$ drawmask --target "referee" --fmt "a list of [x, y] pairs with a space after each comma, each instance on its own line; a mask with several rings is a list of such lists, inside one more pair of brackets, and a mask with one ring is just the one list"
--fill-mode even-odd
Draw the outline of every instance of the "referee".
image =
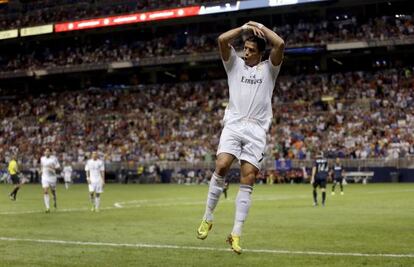
[[16, 199], [17, 193], [20, 188], [21, 185], [19, 175], [18, 177], [19, 170], [16, 158], [17, 158], [16, 155], [12, 155], [11, 161], [9, 163], [8, 167], [8, 171], [10, 175], [12, 182], [14, 185], [14, 187], [12, 191], [9, 195], [9, 198], [13, 201], [17, 200]]

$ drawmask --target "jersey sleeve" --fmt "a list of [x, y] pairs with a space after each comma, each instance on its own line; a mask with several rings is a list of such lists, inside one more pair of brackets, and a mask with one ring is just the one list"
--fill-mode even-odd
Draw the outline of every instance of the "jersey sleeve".
[[223, 64], [225, 69], [227, 73], [231, 72], [234, 68], [238, 61], [238, 60], [242, 60], [237, 56], [237, 54], [234, 48], [231, 45], [231, 50], [229, 59], [226, 61], [222, 59]]
[[272, 60], [271, 62], [270, 56], [268, 60], [267, 59], [267, 64], [268, 70], [271, 75], [274, 81], [276, 79], [280, 71], [281, 66], [282, 62], [277, 66], [273, 65]]
[[100, 166], [99, 170], [101, 171], [105, 171], [105, 167], [103, 162], [102, 160]]
[[89, 171], [89, 161], [87, 161], [87, 163], [85, 165], [85, 171]]

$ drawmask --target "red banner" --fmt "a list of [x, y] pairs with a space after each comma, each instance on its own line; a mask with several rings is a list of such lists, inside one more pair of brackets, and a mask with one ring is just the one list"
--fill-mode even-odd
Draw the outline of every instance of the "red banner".
[[200, 6], [195, 6], [193, 7], [189, 7], [172, 9], [155, 11], [142, 13], [137, 13], [125, 15], [92, 19], [63, 23], [55, 24], [55, 32], [62, 32], [79, 30], [111, 26], [127, 24], [144, 22], [156, 20], [160, 20], [178, 18], [198, 15], [199, 9], [200, 11]]

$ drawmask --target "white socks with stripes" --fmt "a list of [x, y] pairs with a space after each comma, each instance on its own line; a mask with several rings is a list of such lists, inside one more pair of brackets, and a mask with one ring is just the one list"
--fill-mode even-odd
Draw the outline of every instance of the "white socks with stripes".
[[235, 203], [236, 207], [235, 219], [233, 228], [232, 233], [232, 235], [239, 236], [241, 236], [243, 224], [247, 217], [251, 203], [251, 195], [253, 188], [253, 187], [249, 185], [245, 185], [241, 184], [238, 192]]
[[220, 176], [215, 173], [213, 173], [212, 178], [211, 177], [209, 188], [207, 200], [205, 212], [203, 219], [209, 222], [213, 221], [213, 214], [215, 207], [216, 207], [219, 200], [224, 187], [224, 178]]
[[95, 208], [98, 210], [100, 206], [100, 197], [98, 194], [95, 198]]
[[44, 202], [46, 209], [50, 209], [49, 199], [50, 200], [49, 194], [44, 194]]

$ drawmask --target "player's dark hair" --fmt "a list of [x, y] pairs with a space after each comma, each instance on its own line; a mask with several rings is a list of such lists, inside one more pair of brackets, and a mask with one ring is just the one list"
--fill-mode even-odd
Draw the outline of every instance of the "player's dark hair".
[[266, 46], [266, 42], [265, 39], [259, 37], [254, 35], [252, 35], [245, 40], [248, 41], [256, 43], [258, 50], [260, 53], [265, 51]]

